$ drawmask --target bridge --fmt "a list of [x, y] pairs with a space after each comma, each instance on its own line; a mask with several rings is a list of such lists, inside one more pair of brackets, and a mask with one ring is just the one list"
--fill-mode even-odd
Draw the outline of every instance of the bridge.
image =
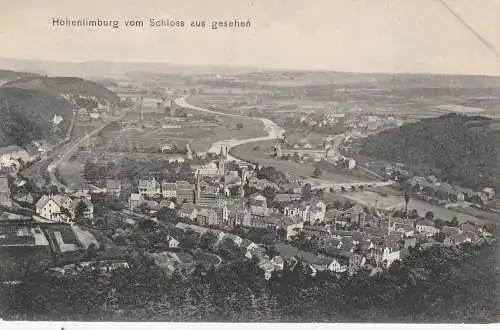
[[365, 187], [363, 188], [372, 187], [377, 187], [390, 186], [396, 182], [390, 181], [377, 181], [355, 182], [347, 182], [337, 183], [316, 179], [305, 179], [304, 184], [310, 183], [312, 190], [327, 189], [332, 189], [335, 191], [342, 191], [342, 188], [349, 191], [353, 187], [358, 188]]

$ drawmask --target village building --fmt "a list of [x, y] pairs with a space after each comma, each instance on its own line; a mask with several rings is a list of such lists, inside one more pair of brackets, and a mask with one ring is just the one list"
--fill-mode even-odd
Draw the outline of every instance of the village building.
[[19, 167], [19, 160], [25, 163], [31, 161], [32, 159], [26, 150], [20, 147], [15, 145], [0, 148], [0, 167], [9, 168], [13, 166]]
[[119, 180], [110, 179], [106, 179], [105, 184], [105, 189], [106, 193], [111, 194], [117, 197], [119, 197], [121, 193], [121, 181]]
[[249, 202], [250, 212], [253, 216], [261, 216], [263, 217], [268, 215], [267, 200], [263, 195], [257, 193], [250, 196]]
[[176, 184], [176, 198], [178, 203], [188, 203], [193, 204], [194, 202], [194, 185], [186, 181], [177, 181]]
[[144, 202], [144, 200], [141, 194], [133, 193], [132, 193], [129, 198], [128, 201], [128, 206], [129, 210], [135, 210], [138, 206]]
[[139, 180], [138, 185], [139, 194], [145, 197], [151, 198], [158, 197], [161, 195], [161, 187], [160, 183], [155, 180], [155, 178], [154, 178], [150, 180]]
[[9, 207], [13, 206], [12, 205], [12, 201], [10, 195], [10, 190], [9, 186], [8, 179], [7, 177], [0, 177], [0, 206]]
[[184, 202], [178, 212], [178, 216], [184, 218], [188, 218], [191, 220], [195, 220], [197, 216], [198, 212], [198, 210], [194, 205], [185, 203]]
[[63, 222], [68, 222], [71, 217], [70, 208], [72, 201], [68, 196], [62, 195], [44, 195], [35, 203], [36, 214], [43, 218], [54, 221]]
[[177, 196], [177, 185], [178, 184], [169, 182], [163, 181], [161, 183], [161, 187], [162, 197], [165, 198], [176, 198]]
[[422, 219], [424, 220], [418, 220], [416, 223], [416, 228], [418, 232], [423, 234], [426, 236], [432, 236], [439, 232], [439, 228], [438, 230], [434, 225], [434, 222], [426, 219]]

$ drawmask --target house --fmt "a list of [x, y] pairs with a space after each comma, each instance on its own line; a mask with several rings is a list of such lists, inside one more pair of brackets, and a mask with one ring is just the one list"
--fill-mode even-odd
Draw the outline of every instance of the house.
[[53, 221], [66, 222], [71, 218], [70, 208], [72, 201], [68, 196], [64, 195], [44, 195], [35, 203], [36, 214], [43, 218], [48, 219]]
[[253, 187], [259, 190], [263, 190], [264, 188], [268, 187], [274, 190], [278, 190], [279, 188], [277, 184], [266, 179], [251, 178], [249, 181], [249, 186], [252, 187]]
[[182, 204], [182, 205], [178, 212], [179, 217], [186, 218], [188, 218], [192, 220], [196, 219], [198, 212], [198, 210], [194, 205], [190, 204]]
[[326, 238], [331, 236], [330, 226], [317, 226], [303, 225], [302, 230], [306, 238], [307, 237]]
[[[348, 264], [347, 264], [344, 262], [341, 263], [337, 258], [334, 258], [332, 262], [328, 267], [328, 268], [331, 272], [338, 273], [343, 273], [347, 272], [348, 268]], [[345, 260], [340, 259], [343, 261]]]
[[362, 207], [358, 204], [357, 204], [345, 211], [344, 215], [350, 220], [351, 224], [360, 224], [364, 223], [366, 214], [365, 213]]
[[395, 226], [395, 231], [403, 234], [404, 236], [409, 237], [413, 236], [415, 232], [415, 228], [411, 225], [404, 223], [396, 223]]
[[168, 236], [167, 239], [169, 248], [178, 248], [180, 243], [179, 242], [179, 241], [174, 238], [170, 236]]
[[300, 184], [296, 182], [293, 182], [289, 183], [284, 183], [279, 185], [279, 191], [283, 193], [298, 194], [300, 194], [302, 189]]
[[0, 206], [8, 207], [12, 207], [12, 203], [10, 195], [10, 190], [7, 177], [0, 177]]
[[216, 208], [212, 208], [204, 207], [199, 209], [199, 211], [196, 217], [196, 222], [202, 226], [217, 226], [222, 224], [222, 217], [218, 209]]
[[106, 193], [114, 195], [118, 197], [120, 196], [121, 192], [121, 181], [119, 180], [110, 179], [106, 179], [105, 188]]
[[193, 204], [194, 202], [194, 185], [186, 181], [177, 181], [176, 184], [176, 197], [178, 202], [181, 203], [188, 203]]
[[200, 175], [204, 177], [212, 177], [217, 176], [220, 174], [219, 169], [216, 163], [214, 162], [209, 162], [209, 163], [201, 165], [191, 165], [191, 168], [195, 174], [196, 177], [196, 175]]
[[144, 200], [141, 194], [132, 193], [129, 198], [128, 200], [128, 204], [129, 210], [133, 210], [137, 208], [138, 206], [144, 202]]
[[268, 212], [267, 205], [267, 200], [263, 195], [259, 194], [253, 194], [250, 198], [249, 203], [250, 209], [250, 213], [253, 215], [263, 216], [267, 216]]
[[401, 249], [399, 244], [400, 243], [392, 240], [387, 240], [382, 244], [375, 247], [375, 251], [378, 262], [384, 267], [388, 268], [395, 261], [401, 259]]
[[494, 189], [490, 187], [487, 187], [483, 189], [482, 192], [486, 194], [488, 200], [493, 200], [495, 197], [495, 191]]
[[295, 194], [281, 193], [275, 195], [274, 202], [281, 203], [287, 203], [300, 200], [301, 196], [300, 194]]
[[162, 197], [165, 198], [176, 198], [177, 196], [177, 184], [164, 181], [162, 181], [161, 186]]
[[32, 159], [25, 149], [15, 145], [0, 148], [0, 167], [4, 167], [9, 168], [12, 166], [18, 166], [20, 161], [26, 163]]
[[477, 242], [479, 240], [479, 236], [474, 232], [469, 231], [465, 231], [465, 232], [458, 234], [445, 238], [443, 244], [447, 246], [457, 246], [461, 244], [468, 243], [466, 242], [473, 244]]
[[89, 199], [85, 198], [75, 198], [71, 203], [69, 207], [69, 211], [72, 219], [76, 219], [77, 216], [79, 216], [79, 212], [80, 204], [83, 203], [84, 207], [82, 207], [82, 212], [81, 216], [86, 219], [93, 219], [93, 215], [94, 207], [92, 203]]
[[322, 201], [311, 201], [311, 205], [309, 211], [308, 220], [313, 224], [317, 222], [321, 222], [325, 221], [326, 211], [326, 204]]
[[442, 233], [445, 234], [446, 237], [458, 235], [458, 234], [462, 233], [462, 231], [461, 229], [456, 227], [444, 226], [441, 230]]
[[157, 197], [161, 195], [161, 185], [154, 178], [150, 180], [139, 180], [138, 185], [139, 194], [143, 196], [143, 197], [147, 197], [151, 198], [153, 197]]
[[422, 219], [424, 220], [418, 220], [416, 223], [416, 228], [419, 233], [422, 233], [427, 236], [432, 236], [440, 231], [434, 226], [434, 222], [426, 219]]
[[162, 153], [167, 152], [174, 151], [172, 150], [176, 149], [176, 146], [174, 144], [170, 143], [167, 143], [163, 144], [160, 148], [160, 149]]
[[305, 202], [296, 201], [286, 206], [285, 205], [284, 212], [283, 212], [285, 216], [291, 217], [298, 218], [305, 222], [306, 221], [308, 221], [309, 217], [309, 213], [310, 205]]

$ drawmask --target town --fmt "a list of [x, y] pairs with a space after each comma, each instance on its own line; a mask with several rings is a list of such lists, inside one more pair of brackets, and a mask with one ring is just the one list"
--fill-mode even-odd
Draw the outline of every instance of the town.
[[[218, 125], [195, 115], [196, 107], [184, 107], [185, 103], [160, 98], [152, 102], [150, 108], [164, 117], [163, 122], [145, 119], [145, 103], [141, 96], [132, 108], [138, 118], [114, 120], [115, 113], [108, 106], [93, 109], [90, 114], [84, 107], [76, 112], [80, 122], [110, 120], [104, 131], [92, 136], [86, 130], [79, 144], [63, 157], [73, 160], [80, 155], [95, 156], [87, 159], [78, 185], [68, 186], [57, 167], [47, 184], [37, 186], [23, 171], [37, 161], [24, 149], [14, 145], [1, 149], [1, 164], [5, 174], [0, 178], [2, 214], [0, 244], [7, 257], [2, 265], [4, 281], [15, 283], [32, 263], [59, 273], [74, 272], [84, 266], [98, 265], [103, 271], [128, 266], [129, 256], [125, 247], [144, 245], [159, 267], [169, 274], [203, 265], [207, 269], [238, 258], [256, 260], [262, 277], [269, 280], [284, 270], [301, 263], [313, 278], [319, 272], [353, 275], [364, 269], [373, 275], [387, 270], [417, 249], [426, 249], [435, 246], [458, 246], [491, 242], [495, 230], [489, 225], [468, 220], [460, 221], [455, 217], [441, 219], [430, 210], [424, 212], [408, 207], [410, 200], [444, 200], [456, 203], [480, 204], [495, 199], [495, 191], [488, 187], [479, 192], [439, 183], [435, 176], [428, 177], [410, 176], [401, 164], [386, 164], [380, 173], [385, 180], [364, 180], [346, 183], [315, 182], [322, 171], [319, 166], [314, 168], [312, 179], [236, 158], [230, 154], [231, 143], [217, 142], [206, 152], [192, 152], [192, 138], [174, 138], [174, 142], [142, 147], [141, 140], [148, 134], [141, 127], [157, 130], [187, 130], [191, 126], [212, 128]], [[275, 142], [267, 158], [288, 162], [328, 162], [338, 167], [340, 162], [347, 171], [357, 168], [355, 159], [343, 155], [350, 140], [343, 136], [317, 150], [306, 142], [291, 144], [282, 129], [266, 138]], [[390, 207], [353, 198], [354, 193], [377, 194], [385, 187], [401, 190], [399, 201]], [[113, 154], [131, 151], [160, 155], [155, 161], [143, 163], [136, 159], [97, 158], [104, 143]], [[21, 250], [29, 264], [20, 264], [15, 258]], [[350, 127], [353, 121], [347, 121], [344, 126]], [[63, 120], [54, 116], [54, 123]]]

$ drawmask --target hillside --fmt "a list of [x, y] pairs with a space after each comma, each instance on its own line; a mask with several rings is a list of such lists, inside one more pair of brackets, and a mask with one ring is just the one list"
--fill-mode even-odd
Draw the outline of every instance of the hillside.
[[4, 87], [14, 87], [23, 89], [40, 90], [65, 99], [77, 108], [94, 108], [100, 105], [113, 104], [117, 104], [120, 100], [117, 95], [100, 84], [79, 78], [73, 77], [27, 77], [12, 81], [4, 85]]
[[8, 70], [6, 70], [0, 69], [0, 86], [11, 81], [29, 77], [33, 78], [34, 77], [38, 77], [39, 75], [33, 73], [23, 72], [19, 72]]
[[[71, 120], [72, 114], [72, 106], [68, 101], [41, 90], [33, 90], [5, 87], [0, 88], [0, 146], [5, 146], [13, 144], [23, 146], [29, 145], [33, 140], [48, 139], [54, 137], [56, 138], [64, 135]], [[63, 120], [56, 128], [51, 122], [55, 114], [63, 117]]]
[[398, 128], [391, 129], [365, 139], [359, 143], [359, 153], [384, 160], [401, 162], [411, 167], [426, 166], [440, 171], [443, 180], [465, 187], [476, 189], [482, 189], [487, 186], [492, 186], [500, 192], [500, 123], [485, 117], [470, 117], [454, 114], [450, 114], [438, 118], [426, 119], [416, 123], [406, 124]]

